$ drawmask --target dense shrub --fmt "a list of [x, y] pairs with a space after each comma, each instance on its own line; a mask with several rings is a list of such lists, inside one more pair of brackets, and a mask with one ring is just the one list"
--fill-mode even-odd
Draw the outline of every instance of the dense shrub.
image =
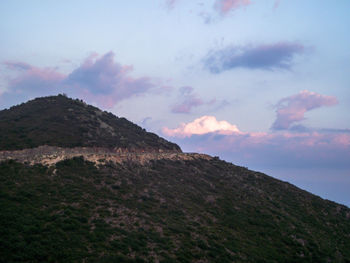
[[177, 162], [168, 160], [154, 161], [143, 166], [137, 163], [121, 165], [113, 164], [97, 167], [79, 157], [57, 163], [55, 167], [30, 166], [10, 161], [0, 163], [0, 262], [154, 262], [156, 257], [162, 262], [193, 262], [197, 261], [222, 262], [350, 262], [350, 241], [347, 236], [350, 232], [349, 209], [310, 194], [291, 185], [261, 174], [215, 159]]

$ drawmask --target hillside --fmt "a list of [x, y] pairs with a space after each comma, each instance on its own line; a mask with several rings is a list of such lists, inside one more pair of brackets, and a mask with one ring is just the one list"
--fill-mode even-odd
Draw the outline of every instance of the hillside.
[[80, 158], [62, 161], [51, 167], [38, 165], [30, 166], [10, 161], [0, 164], [0, 210], [0, 257], [6, 262], [74, 262], [99, 262], [350, 262], [350, 209], [322, 199], [288, 184], [259, 173], [221, 161], [215, 158], [208, 160], [201, 158], [190, 160], [154, 160], [142, 165], [136, 162], [110, 163], [97, 166]]
[[123, 118], [119, 118], [110, 113], [101, 110], [85, 103], [80, 100], [74, 100], [62, 95], [38, 98], [5, 110], [0, 111], [0, 150], [16, 150], [37, 147], [43, 145], [66, 147], [77, 147], [81, 146], [90, 147], [123, 148], [131, 151], [135, 150], [154, 151], [174, 151], [179, 152], [182, 150], [175, 144], [169, 142], [155, 134], [147, 132], [142, 128]]
[[[0, 121], [2, 129], [0, 159], [0, 262], [219, 262], [350, 262], [350, 209], [345, 206], [323, 199], [291, 185], [258, 172], [252, 171], [204, 154], [182, 153], [179, 147], [143, 130], [126, 120], [98, 110], [79, 101], [60, 96], [37, 99], [1, 112]], [[67, 130], [73, 130], [78, 133], [68, 136]], [[111, 132], [108, 139], [98, 136]], [[60, 136], [54, 135], [55, 129]]]

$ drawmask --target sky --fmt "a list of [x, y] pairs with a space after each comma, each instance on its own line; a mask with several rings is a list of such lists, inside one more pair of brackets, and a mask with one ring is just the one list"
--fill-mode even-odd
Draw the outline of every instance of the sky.
[[0, 110], [33, 98], [64, 93], [73, 98], [79, 98], [102, 109], [131, 120], [144, 128], [180, 145], [183, 151], [207, 153], [238, 165], [263, 172], [330, 200], [350, 206], [350, 81], [350, 15], [350, 1], [346, 0], [206, 0], [162, 0], [136, 1], [102, 0], [48, 1], [1, 0], [0, 8]]

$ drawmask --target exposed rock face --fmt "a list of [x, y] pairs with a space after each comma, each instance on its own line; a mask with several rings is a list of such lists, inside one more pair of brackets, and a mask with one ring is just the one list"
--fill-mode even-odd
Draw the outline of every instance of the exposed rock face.
[[85, 160], [100, 164], [111, 161], [117, 163], [128, 161], [136, 162], [142, 164], [149, 162], [151, 160], [167, 159], [172, 160], [189, 160], [202, 159], [209, 160], [213, 158], [209, 155], [194, 153], [182, 153], [175, 151], [164, 151], [160, 149], [158, 151], [146, 152], [143, 150], [130, 150], [123, 148], [118, 148], [112, 149], [97, 147], [83, 147], [65, 148], [45, 145], [34, 148], [12, 151], [0, 151], [0, 161], [12, 159], [22, 163], [50, 165], [56, 164], [58, 162], [66, 159], [70, 159], [74, 157], [83, 156]]

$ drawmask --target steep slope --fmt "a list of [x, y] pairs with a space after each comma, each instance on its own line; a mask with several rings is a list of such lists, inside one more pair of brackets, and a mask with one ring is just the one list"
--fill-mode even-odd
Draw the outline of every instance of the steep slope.
[[78, 100], [71, 100], [62, 95], [36, 99], [27, 103], [0, 112], [0, 262], [328, 262], [350, 262], [350, 208], [320, 198], [289, 184], [260, 173], [228, 163], [207, 155], [182, 153], [178, 146], [144, 130], [124, 119], [99, 110]]
[[62, 95], [48, 97], [38, 98], [28, 102], [0, 112], [0, 150], [14, 150], [37, 147], [41, 145], [46, 145], [66, 147], [75, 147], [79, 146], [94, 147], [119, 148], [124, 148], [130, 151], [136, 150], [153, 151], [174, 151], [179, 152], [182, 150], [175, 144], [167, 141], [152, 133], [147, 132], [140, 127], [123, 118], [119, 118], [110, 113], [104, 112], [79, 100], [74, 100]]
[[50, 168], [40, 165], [30, 166], [10, 161], [0, 164], [0, 226], [0, 258], [6, 262], [187, 262], [350, 262], [350, 209], [322, 199], [288, 184], [259, 173], [221, 161], [217, 158], [205, 159], [200, 157], [189, 160], [156, 160], [141, 164], [136, 162], [110, 163], [98, 166], [78, 157], [58, 163]]

